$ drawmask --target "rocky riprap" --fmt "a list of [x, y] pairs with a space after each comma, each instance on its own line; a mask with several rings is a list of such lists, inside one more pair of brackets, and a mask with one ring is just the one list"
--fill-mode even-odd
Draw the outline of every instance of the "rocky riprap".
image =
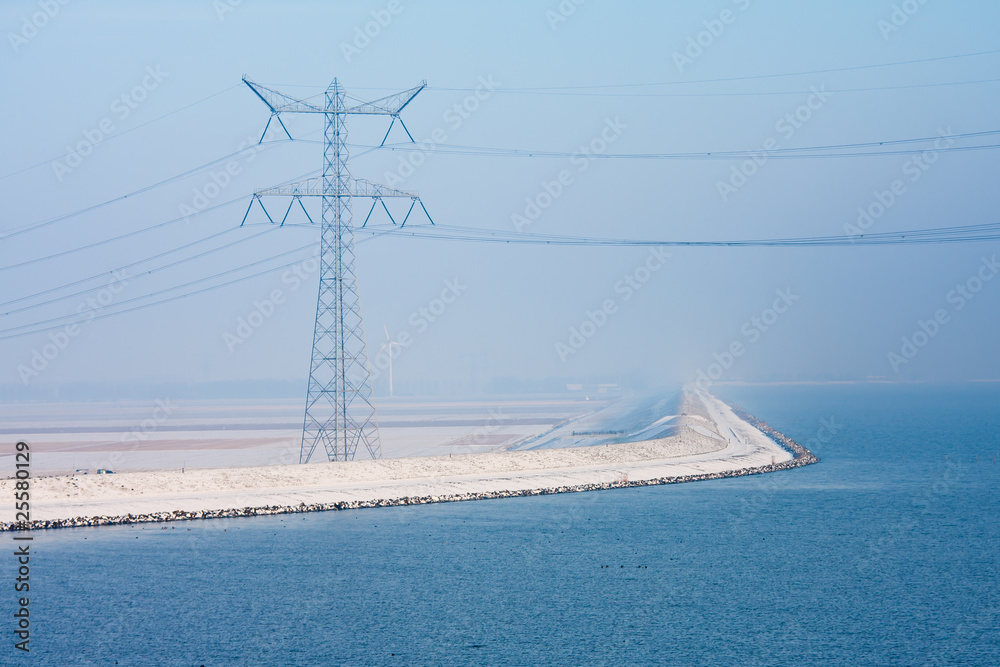
[[793, 459], [782, 464], [778, 464], [774, 469], [783, 469], [799, 467], [819, 462], [819, 458], [810, 451], [795, 441], [769, 426], [766, 422], [759, 420], [745, 411], [740, 406], [734, 405], [730, 407], [736, 415], [768, 436], [780, 446], [793, 454]]
[[291, 506], [268, 506], [213, 510], [161, 512], [118, 516], [100, 516], [21, 522], [0, 522], [0, 531], [29, 530], [56, 528], [133, 524], [206, 519], [263, 516], [312, 512], [429, 504], [436, 503], [536, 496], [554, 494], [652, 486], [754, 475], [796, 468], [818, 462], [818, 458], [803, 446], [734, 405], [733, 410], [740, 418], [754, 426], [792, 454], [792, 460], [769, 465], [720, 472], [666, 477], [647, 480], [628, 480], [524, 490], [501, 490], [477, 493], [401, 497], [389, 499], [306, 504]]

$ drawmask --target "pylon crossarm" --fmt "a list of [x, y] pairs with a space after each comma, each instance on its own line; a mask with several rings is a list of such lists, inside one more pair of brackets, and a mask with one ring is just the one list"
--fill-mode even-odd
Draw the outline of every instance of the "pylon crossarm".
[[295, 197], [308, 196], [323, 196], [324, 183], [322, 177], [316, 177], [297, 182], [265, 189], [255, 193], [256, 197], [271, 196], [291, 196]]
[[354, 106], [346, 109], [343, 113], [366, 115], [387, 115], [394, 116], [400, 113], [427, 84], [426, 81], [422, 81], [419, 85], [408, 90]]
[[[290, 196], [301, 197], [305, 196], [330, 197], [330, 192], [324, 190], [324, 179], [320, 176], [301, 181], [262, 190], [255, 193], [255, 197], [274, 196]], [[337, 196], [384, 198], [382, 197], [416, 198], [417, 194], [413, 192], [395, 189], [363, 179], [349, 179], [347, 191]]]
[[274, 115], [282, 113], [325, 113], [326, 109], [286, 95], [270, 88], [256, 83], [244, 76], [242, 80], [269, 108]]
[[417, 196], [414, 192], [400, 190], [380, 184], [374, 183], [365, 179], [353, 179], [352, 183], [351, 196], [358, 197], [402, 197], [413, 198]]
[[[254, 82], [244, 76], [242, 80], [271, 110], [273, 114], [288, 113], [328, 113], [327, 109], [287, 95], [263, 85]], [[345, 109], [339, 113], [357, 115], [398, 115], [426, 85], [426, 81], [422, 81], [418, 86], [401, 92], [371, 101], [365, 102]]]

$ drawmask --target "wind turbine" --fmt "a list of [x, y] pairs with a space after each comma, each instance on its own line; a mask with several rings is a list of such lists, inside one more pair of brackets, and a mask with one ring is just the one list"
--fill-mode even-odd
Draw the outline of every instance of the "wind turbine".
[[378, 354], [388, 347], [389, 351], [388, 355], [389, 359], [389, 385], [390, 397], [393, 397], [393, 377], [392, 364], [393, 356], [392, 351], [394, 346], [403, 347], [400, 343], [391, 339], [388, 333], [387, 327], [384, 324], [384, 329], [386, 336], [387, 342], [379, 349]]

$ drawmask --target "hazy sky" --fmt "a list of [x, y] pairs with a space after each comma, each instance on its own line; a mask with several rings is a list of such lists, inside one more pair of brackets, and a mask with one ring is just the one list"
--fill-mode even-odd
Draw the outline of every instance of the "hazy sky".
[[[142, 296], [234, 269], [216, 283], [309, 257], [308, 250], [268, 259], [319, 240], [316, 227], [270, 228], [258, 209], [239, 230], [250, 192], [314, 172], [322, 166], [321, 118], [283, 116], [295, 139], [231, 158], [235, 175], [223, 176], [227, 162], [202, 167], [257, 142], [269, 111], [240, 81], [242, 75], [301, 98], [322, 92], [334, 76], [356, 97], [370, 98], [429, 82], [402, 116], [415, 139], [458, 145], [574, 153], [587, 146], [613, 153], [717, 152], [862, 143], [997, 130], [998, 102], [1000, 53], [858, 70], [858, 67], [996, 50], [1000, 5], [987, 1], [705, 2], [329, 2], [198, 1], [121, 3], [55, 0], [0, 3], [4, 127], [0, 157], [1, 234], [92, 206], [182, 175], [153, 189], [0, 242], [0, 338], [75, 312], [84, 320], [143, 303]], [[372, 357], [389, 336], [409, 335], [393, 367], [397, 388], [484, 386], [493, 378], [641, 378], [650, 383], [692, 380], [721, 359], [724, 378], [752, 380], [883, 379], [928, 381], [999, 379], [1000, 280], [987, 280], [998, 243], [887, 247], [670, 249], [668, 258], [641, 248], [514, 246], [387, 237], [358, 245], [358, 271]], [[859, 207], [882, 213], [863, 223], [874, 232], [997, 222], [996, 150], [828, 159], [765, 160], [745, 179], [732, 175], [744, 160], [600, 160], [421, 153], [412, 172], [398, 167], [411, 153], [363, 149], [382, 140], [386, 120], [351, 117], [352, 175], [416, 191], [440, 225], [567, 235], [690, 240], [842, 235], [857, 223]], [[116, 316], [0, 341], [0, 384], [38, 387], [90, 381], [306, 380], [318, 275], [305, 263], [215, 290]], [[236, 200], [233, 204], [118, 241], [15, 268], [5, 268], [172, 220], [183, 213]], [[245, 238], [249, 240], [145, 277], [146, 271]], [[523, 88], [670, 84], [547, 91], [524, 92]], [[118, 280], [111, 271], [192, 244], [186, 248], [131, 268]], [[154, 298], [185, 294], [213, 284], [201, 282]], [[375, 381], [376, 394], [388, 391], [384, 371]], [[11, 311], [85, 290], [89, 291], [18, 312]], [[354, 210], [360, 224], [369, 206], [358, 200]], [[89, 138], [106, 140], [67, 156]], [[407, 139], [397, 124], [388, 144]], [[998, 143], [989, 135], [960, 145]], [[103, 273], [104, 277], [34, 296]], [[273, 123], [267, 139], [283, 138]], [[547, 204], [533, 212], [525, 200]]]

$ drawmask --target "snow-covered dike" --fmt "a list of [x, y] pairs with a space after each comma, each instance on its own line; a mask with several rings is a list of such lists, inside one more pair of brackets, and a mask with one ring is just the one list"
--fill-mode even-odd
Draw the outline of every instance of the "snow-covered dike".
[[[191, 513], [230, 511], [237, 515], [275, 512], [251, 510], [264, 508], [297, 511], [371, 505], [428, 502], [582, 490], [649, 483], [665, 483], [780, 469], [794, 456], [735, 413], [727, 404], [702, 391], [689, 399], [690, 416], [678, 417], [690, 424], [675, 435], [648, 441], [566, 449], [553, 449], [280, 466], [47, 477], [31, 480], [31, 517], [33, 528], [45, 522], [101, 517], [109, 520], [75, 522], [71, 525], [192, 518]], [[8, 530], [15, 518], [12, 503], [0, 506], [0, 520]], [[0, 480], [0, 494], [13, 498], [15, 479]]]

